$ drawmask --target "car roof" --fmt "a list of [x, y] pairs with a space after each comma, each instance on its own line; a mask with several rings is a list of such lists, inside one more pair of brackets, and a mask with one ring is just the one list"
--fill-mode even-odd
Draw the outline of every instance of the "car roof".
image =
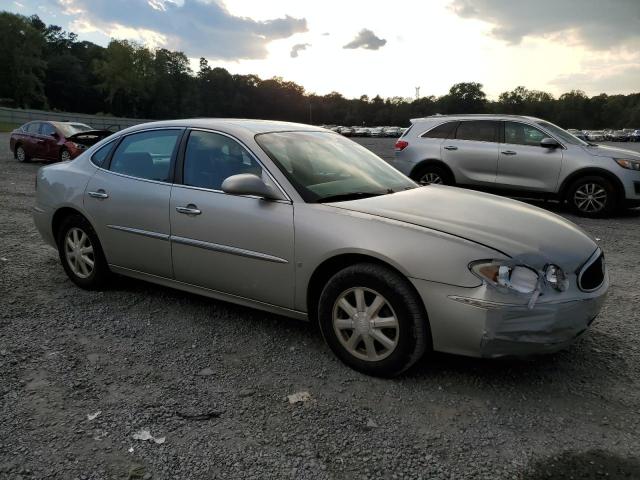
[[327, 132], [328, 130], [323, 128], [305, 124], [270, 120], [227, 118], [189, 118], [191, 119], [168, 120], [140, 124], [122, 131], [127, 132], [151, 128], [176, 127], [187, 128], [185, 127], [219, 130], [249, 134], [257, 134], [271, 132], [296, 131], [316, 131]]
[[411, 123], [415, 123], [424, 121], [445, 120], [466, 120], [473, 119], [496, 120], [514, 120], [537, 121], [541, 121], [543, 120], [536, 117], [520, 115], [500, 114], [468, 114], [446, 115], [437, 114], [435, 115], [411, 119]]

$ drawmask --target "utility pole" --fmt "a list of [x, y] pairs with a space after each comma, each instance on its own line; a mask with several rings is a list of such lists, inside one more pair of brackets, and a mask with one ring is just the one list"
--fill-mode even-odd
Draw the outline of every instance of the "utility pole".
[[420, 97], [420, 88], [422, 87], [418, 86], [414, 88], [416, 89], [415, 90], [416, 94], [415, 92], [416, 99], [417, 101]]
[[309, 124], [312, 124], [312, 105], [310, 100], [309, 103]]

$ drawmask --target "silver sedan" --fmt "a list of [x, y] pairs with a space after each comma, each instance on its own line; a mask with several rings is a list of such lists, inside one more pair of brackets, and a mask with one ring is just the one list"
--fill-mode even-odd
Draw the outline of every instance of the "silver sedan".
[[564, 349], [586, 330], [600, 310], [609, 282], [603, 254], [590, 236], [569, 221], [541, 209], [501, 197], [438, 185], [421, 187], [363, 147], [333, 132], [309, 126], [269, 121], [200, 119], [151, 123], [129, 128], [100, 142], [72, 161], [42, 167], [37, 176], [34, 220], [45, 241], [57, 249], [66, 274], [79, 288], [103, 288], [113, 272], [203, 295], [317, 323], [329, 347], [346, 364], [369, 375], [396, 376], [431, 350], [474, 356], [527, 355]]

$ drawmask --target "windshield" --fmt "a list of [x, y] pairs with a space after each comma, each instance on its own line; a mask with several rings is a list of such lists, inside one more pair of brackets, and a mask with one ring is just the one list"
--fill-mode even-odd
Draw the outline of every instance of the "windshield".
[[370, 151], [354, 142], [330, 132], [299, 132], [268, 133], [256, 135], [256, 141], [289, 179], [298, 192], [306, 202], [338, 201], [385, 194], [417, 187], [414, 182], [396, 170]]
[[581, 140], [573, 135], [567, 131], [555, 125], [545, 121], [538, 121], [537, 124], [544, 128], [563, 142], [574, 145], [588, 145], [588, 143]]
[[67, 137], [86, 131], [93, 130], [90, 126], [80, 123], [56, 123], [55, 125], [62, 133], [66, 137]]

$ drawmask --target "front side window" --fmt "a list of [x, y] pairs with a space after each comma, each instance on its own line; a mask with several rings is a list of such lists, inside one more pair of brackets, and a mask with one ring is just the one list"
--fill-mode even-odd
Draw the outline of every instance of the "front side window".
[[55, 129], [51, 124], [47, 123], [42, 123], [41, 126], [40, 132], [42, 135], [51, 136], [56, 133]]
[[448, 139], [453, 137], [454, 133], [459, 122], [455, 121], [450, 122], [446, 122], [442, 124], [435, 127], [422, 135], [423, 138]]
[[215, 190], [220, 190], [224, 180], [231, 176], [239, 174], [253, 174], [261, 177], [266, 180], [262, 168], [254, 158], [238, 142], [231, 138], [217, 133], [194, 130], [190, 133], [185, 153], [183, 172], [183, 183], [187, 185]]
[[257, 135], [255, 140], [276, 164], [306, 202], [329, 202], [363, 198], [391, 193], [417, 187], [415, 183], [367, 149], [337, 134], [326, 132], [276, 132]]
[[139, 178], [167, 182], [171, 180], [171, 162], [182, 130], [154, 130], [129, 135], [124, 138], [114, 152], [110, 167], [111, 171]]
[[534, 127], [517, 122], [505, 122], [505, 143], [510, 144], [534, 146], [540, 146], [541, 140], [549, 136]]
[[456, 132], [456, 139], [463, 140], [490, 142], [496, 142], [498, 138], [498, 122], [494, 121], [475, 120], [473, 121], [461, 121]]

